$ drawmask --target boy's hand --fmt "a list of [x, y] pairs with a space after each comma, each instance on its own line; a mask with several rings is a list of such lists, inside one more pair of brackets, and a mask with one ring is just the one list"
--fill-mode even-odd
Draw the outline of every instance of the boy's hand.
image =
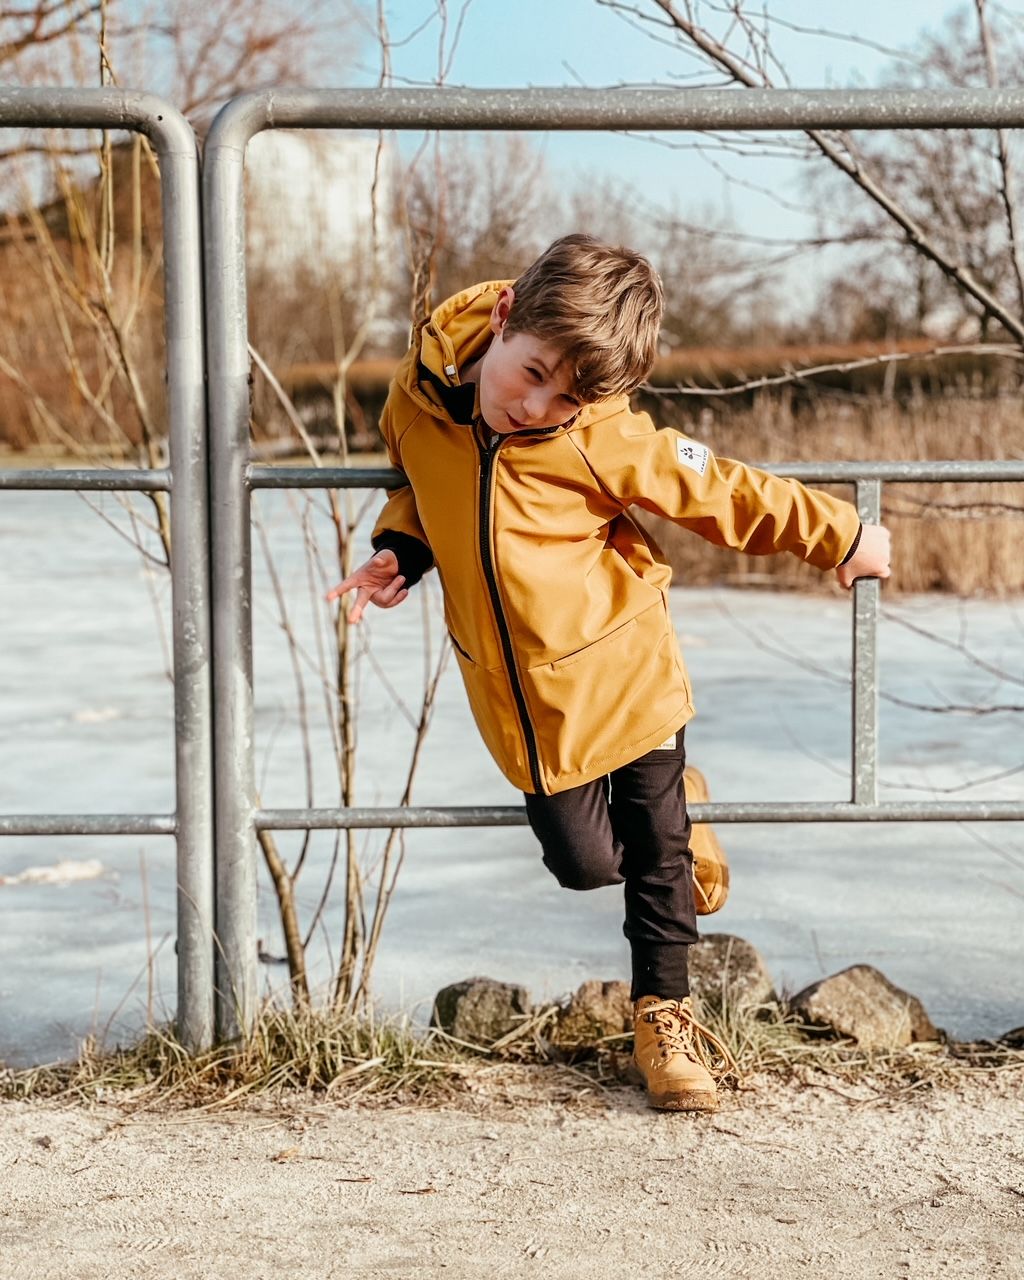
[[369, 601], [382, 608], [391, 608], [405, 600], [408, 594], [403, 576], [398, 573], [398, 559], [393, 551], [385, 549], [380, 551], [327, 594], [327, 600], [331, 601], [352, 590], [356, 590], [356, 597], [348, 616], [349, 623], [359, 623]]
[[851, 559], [836, 570], [838, 581], [843, 588], [850, 589], [857, 578], [888, 578], [890, 574], [890, 533], [884, 526], [864, 524], [857, 550]]

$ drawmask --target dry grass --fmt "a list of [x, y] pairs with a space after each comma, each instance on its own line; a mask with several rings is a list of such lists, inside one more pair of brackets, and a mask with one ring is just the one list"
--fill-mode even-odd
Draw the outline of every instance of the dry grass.
[[[291, 1012], [267, 1006], [249, 1038], [190, 1057], [169, 1029], [154, 1029], [130, 1047], [104, 1051], [92, 1040], [85, 1042], [77, 1061], [16, 1070], [0, 1068], [0, 1099], [114, 1099], [135, 1106], [182, 1107], [216, 1110], [261, 1098], [281, 1100], [307, 1093], [381, 1105], [398, 1102], [437, 1105], [473, 1091], [481, 1077], [501, 1065], [551, 1067], [563, 1076], [568, 1066], [584, 1089], [621, 1082], [627, 1076], [631, 1037], [616, 1036], [566, 1051], [550, 1040], [556, 1007], [539, 1008], [510, 1034], [490, 1047], [455, 1041], [438, 1030], [418, 1031], [407, 1018], [363, 1019], [321, 1011]], [[752, 1006], [733, 1000], [727, 990], [719, 1001], [704, 1004], [703, 1020], [731, 1051], [739, 1064], [734, 1086], [749, 1088], [765, 1077], [801, 1082], [842, 1081], [870, 1096], [954, 1085], [984, 1073], [1024, 1073], [1024, 1053], [996, 1043], [915, 1045], [890, 1052], [865, 1052], [805, 1028], [785, 1004]]]
[[191, 1056], [168, 1028], [153, 1028], [135, 1044], [107, 1051], [92, 1038], [84, 1041], [77, 1061], [19, 1069], [0, 1068], [0, 1099], [97, 1098], [129, 1094], [134, 1101], [157, 1101], [164, 1105], [211, 1107], [231, 1106], [255, 1095], [287, 1091], [342, 1092], [349, 1099], [367, 1094], [382, 1102], [399, 1096], [406, 1100], [441, 1096], [473, 1056], [438, 1033], [416, 1033], [407, 1019], [362, 1019], [319, 1010], [293, 1011], [268, 1006], [261, 1012], [248, 1039], [221, 1045]]
[[997, 1042], [922, 1042], [895, 1049], [867, 1051], [807, 1026], [786, 1002], [752, 1006], [735, 1000], [727, 989], [721, 999], [711, 1004], [705, 999], [703, 1014], [706, 1024], [730, 1048], [739, 1065], [739, 1086], [765, 1075], [803, 1082], [827, 1078], [888, 1095], [923, 1087], [947, 1087], [994, 1071], [1024, 1073], [1024, 1053]]
[[[655, 408], [659, 420], [708, 443], [715, 453], [752, 462], [902, 460], [999, 460], [1024, 458], [1024, 407], [1019, 398], [976, 400], [967, 398], [920, 400], [904, 406], [880, 399], [848, 402], [822, 400], [796, 407], [782, 398], [763, 398], [747, 409], [723, 405], [696, 411], [689, 402], [663, 401]], [[883, 489], [883, 519], [893, 532], [893, 575], [887, 589], [904, 592], [947, 591], [964, 596], [1024, 592], [1024, 558], [1019, 554], [1024, 527], [1024, 484], [885, 485]], [[805, 589], [835, 589], [828, 579], [791, 556], [749, 557], [716, 548], [661, 519], [643, 518], [671, 564], [679, 584], [764, 584]], [[831, 490], [852, 499], [849, 486]]]

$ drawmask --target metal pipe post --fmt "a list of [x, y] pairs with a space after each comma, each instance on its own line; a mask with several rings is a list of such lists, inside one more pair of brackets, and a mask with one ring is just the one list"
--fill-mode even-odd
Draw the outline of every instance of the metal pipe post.
[[251, 497], [247, 477], [249, 445], [249, 401], [244, 224], [244, 152], [253, 128], [230, 129], [231, 103], [219, 114], [205, 142], [203, 172], [209, 428], [209, 479], [211, 498], [211, 583], [218, 606], [213, 619], [214, 766], [216, 919], [216, 1031], [220, 1039], [234, 1039], [250, 1026], [256, 1003], [256, 862], [251, 595]]
[[177, 908], [178, 964], [178, 1037], [192, 1051], [212, 1044], [214, 1036], [214, 917], [212, 756], [211, 611], [209, 561], [209, 498], [207, 464], [201, 217], [198, 146], [193, 131], [181, 115], [163, 112], [151, 134], [159, 156], [161, 171], [170, 460], [173, 480], [171, 494], [172, 623], [174, 667], [178, 845]]
[[[877, 630], [881, 582], [874, 578], [861, 578], [854, 582], [852, 657], [852, 800], [855, 805], [878, 806], [878, 718], [879, 712]], [[881, 507], [881, 480], [861, 480], [856, 483], [857, 510], [864, 524], [879, 524]]]

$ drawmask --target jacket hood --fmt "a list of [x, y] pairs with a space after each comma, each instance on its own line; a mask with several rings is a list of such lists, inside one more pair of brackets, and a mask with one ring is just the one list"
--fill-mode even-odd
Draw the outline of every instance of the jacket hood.
[[[459, 381], [458, 370], [483, 353], [494, 336], [489, 324], [489, 319], [501, 289], [514, 284], [513, 280], [497, 280], [474, 285], [447, 299], [436, 307], [429, 318], [417, 327], [410, 350], [396, 371], [396, 381], [413, 400], [433, 413], [441, 407], [456, 421], [468, 422], [472, 419], [475, 408], [465, 390]], [[561, 430], [569, 431], [592, 425], [603, 418], [618, 415], [628, 407], [628, 397], [622, 396], [584, 406]], [[532, 431], [515, 434], [537, 434]]]

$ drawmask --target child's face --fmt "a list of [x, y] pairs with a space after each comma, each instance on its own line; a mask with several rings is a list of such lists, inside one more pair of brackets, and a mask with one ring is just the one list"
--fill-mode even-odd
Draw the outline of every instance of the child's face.
[[573, 418], [581, 406], [580, 400], [572, 393], [570, 374], [559, 348], [532, 335], [524, 333], [506, 334], [505, 329], [514, 296], [512, 288], [504, 288], [491, 314], [490, 324], [495, 336], [476, 369], [482, 417], [489, 427], [499, 434], [556, 426]]

